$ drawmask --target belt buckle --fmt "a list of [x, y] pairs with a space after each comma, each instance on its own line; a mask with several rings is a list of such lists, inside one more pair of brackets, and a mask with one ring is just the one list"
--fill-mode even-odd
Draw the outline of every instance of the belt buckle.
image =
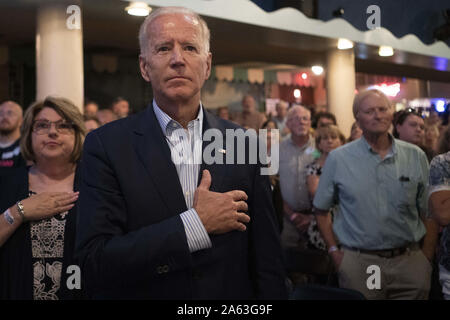
[[380, 251], [377, 255], [384, 258], [390, 258], [394, 257], [394, 249], [392, 250]]
[[398, 248], [387, 250], [379, 255], [386, 258], [393, 258], [397, 256], [401, 255], [406, 252], [407, 248], [405, 247], [401, 248]]

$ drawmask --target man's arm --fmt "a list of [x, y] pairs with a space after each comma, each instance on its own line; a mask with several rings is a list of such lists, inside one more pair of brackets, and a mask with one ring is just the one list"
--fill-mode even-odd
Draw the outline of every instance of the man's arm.
[[[77, 250], [86, 279], [91, 285], [95, 285], [100, 289], [119, 288], [125, 283], [131, 286], [149, 282], [153, 277], [161, 277], [162, 266], [167, 266], [169, 272], [184, 268], [191, 265], [191, 256], [189, 251], [183, 224], [179, 215], [128, 233], [127, 205], [114, 171], [102, 144], [97, 134], [92, 132], [86, 139], [84, 147], [82, 166], [82, 181], [80, 191], [77, 232]], [[148, 210], [158, 210], [149, 203]]]
[[254, 175], [253, 188], [253, 192], [249, 199], [249, 213], [251, 217], [251, 222], [249, 225], [250, 239], [250, 265], [254, 268], [254, 272], [250, 272], [254, 277], [257, 299], [287, 299], [287, 291], [285, 283], [286, 278], [284, 265], [282, 257], [282, 252], [276, 219], [272, 201], [270, 183], [268, 177], [260, 174], [260, 167], [257, 165]]
[[424, 237], [422, 247], [422, 251], [429, 261], [432, 261], [433, 259], [438, 241], [439, 226], [436, 221], [430, 218], [423, 218], [422, 220], [425, 226], [426, 230], [426, 234]]
[[306, 232], [312, 219], [312, 215], [308, 213], [296, 212], [290, 208], [286, 201], [283, 201], [283, 208], [284, 213], [287, 217], [295, 226], [300, 232]]
[[[222, 233], [246, 227], [242, 222], [247, 223], [250, 217], [240, 211], [246, 211], [245, 195], [235, 190], [224, 194], [198, 188], [196, 192], [195, 208], [136, 230], [129, 231], [129, 199], [125, 199], [117, 175], [97, 133], [92, 133], [86, 138], [82, 164], [82, 181], [80, 192], [77, 237], [77, 250], [86, 280], [100, 289], [119, 288], [123, 285], [132, 286], [141, 286], [145, 283], [151, 284], [151, 279], [161, 277], [170, 272], [186, 269], [193, 265], [185, 228], [181, 215], [191, 211], [197, 214], [208, 233]], [[165, 216], [166, 207], [151, 201], [152, 195], [148, 194], [148, 205], [142, 215]], [[220, 204], [222, 208], [216, 208]]]
[[337, 161], [335, 158], [335, 154], [332, 152], [328, 157], [323, 168], [313, 202], [314, 210], [320, 232], [327, 246], [334, 263], [337, 271], [343, 258], [343, 252], [339, 250], [336, 250], [337, 242], [332, 227], [332, 217], [329, 209], [333, 206], [335, 198], [335, 193], [336, 193], [334, 177], [337, 170]]
[[332, 219], [330, 211], [322, 210], [315, 208], [315, 215], [317, 222], [319, 230], [327, 246], [330, 255], [334, 263], [337, 271], [339, 267], [343, 257], [343, 252], [339, 250], [335, 250], [334, 248], [337, 248], [337, 242], [334, 233], [332, 229]]

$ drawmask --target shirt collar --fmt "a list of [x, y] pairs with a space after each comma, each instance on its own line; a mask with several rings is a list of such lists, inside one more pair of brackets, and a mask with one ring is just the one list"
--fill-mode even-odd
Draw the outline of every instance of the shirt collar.
[[[182, 127], [177, 121], [173, 119], [167, 114], [162, 110], [160, 108], [157, 104], [155, 100], [153, 100], [152, 104], [156, 117], [163, 132], [166, 136], [171, 134], [173, 130], [173, 128], [169, 128], [171, 124], [175, 124], [175, 129], [179, 128], [183, 128]], [[196, 118], [195, 119], [190, 121], [189, 124], [193, 122], [193, 121], [197, 121], [198, 123], [199, 130], [200, 134], [202, 132], [203, 118], [203, 107], [201, 101], [199, 111]]]
[[315, 141], [312, 135], [310, 134], [307, 142], [301, 147], [300, 147], [293, 141], [291, 136], [289, 136], [289, 140], [291, 145], [295, 147], [301, 149], [299, 150], [303, 151], [308, 148], [314, 148], [315, 142]]
[[[397, 154], [396, 139], [391, 135], [393, 134], [388, 133], [389, 138], [391, 141], [391, 149], [387, 155], [388, 156], [386, 157], [395, 155]], [[367, 141], [364, 136], [363, 134], [359, 140], [359, 142], [360, 146], [365, 150], [367, 150], [371, 152], [371, 153], [375, 153], [375, 152], [371, 146]]]

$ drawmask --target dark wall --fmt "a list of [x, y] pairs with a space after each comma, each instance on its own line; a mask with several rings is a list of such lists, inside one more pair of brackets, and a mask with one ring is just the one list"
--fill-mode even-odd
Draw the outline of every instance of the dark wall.
[[[293, 7], [303, 11], [308, 16], [327, 21], [335, 18], [333, 12], [340, 8], [344, 9], [344, 14], [340, 17], [352, 24], [355, 28], [365, 31], [367, 30], [366, 22], [369, 16], [366, 12], [368, 6], [373, 5], [378, 5], [381, 10], [381, 26], [391, 31], [396, 37], [400, 38], [408, 34], [414, 34], [426, 44], [431, 44], [435, 41], [433, 35], [435, 29], [446, 24], [446, 20], [443, 14], [444, 9], [450, 10], [450, 0], [313, 0], [297, 1], [275, 0], [251, 0], [263, 9], [270, 12], [285, 7]], [[448, 35], [446, 42], [450, 47], [450, 16], [447, 26]], [[314, 7], [314, 15], [310, 15], [310, 7]]]
[[132, 112], [137, 112], [143, 109], [152, 100], [151, 85], [143, 80], [140, 74], [137, 58], [123, 57], [118, 57], [118, 67], [116, 71], [112, 73], [105, 71], [99, 72], [94, 70], [92, 63], [91, 54], [85, 54], [85, 97], [98, 103], [101, 109], [110, 107], [111, 103], [115, 98], [120, 96], [129, 101]]
[[[348, 21], [355, 27], [360, 30], [367, 30], [366, 21], [369, 16], [366, 12], [368, 6], [373, 5], [378, 5], [381, 10], [381, 26], [391, 31], [396, 37], [400, 38], [410, 33], [414, 34], [426, 44], [434, 43], [433, 32], [439, 26], [444, 25], [445, 21], [443, 14], [444, 9], [450, 9], [450, 1], [446, 0], [378, 0], [334, 0], [332, 1], [318, 1], [318, 18], [325, 21], [329, 20], [333, 18], [333, 11], [340, 7], [344, 8], [344, 13], [342, 18]], [[447, 44], [450, 45], [450, 39], [447, 39]]]

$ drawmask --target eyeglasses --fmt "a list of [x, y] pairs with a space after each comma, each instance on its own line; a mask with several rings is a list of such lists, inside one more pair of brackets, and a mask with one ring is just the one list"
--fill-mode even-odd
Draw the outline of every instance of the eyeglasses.
[[299, 121], [307, 122], [311, 121], [310, 117], [306, 116], [294, 116], [290, 117], [287, 121], [291, 121], [290, 122], [294, 121], [298, 121], [301, 122]]
[[67, 134], [71, 133], [74, 129], [74, 124], [70, 122], [60, 120], [54, 122], [46, 120], [38, 120], [33, 122], [33, 132], [34, 132], [39, 135], [46, 134], [48, 134], [51, 128], [52, 124], [56, 125], [55, 126], [56, 131], [61, 134]]

